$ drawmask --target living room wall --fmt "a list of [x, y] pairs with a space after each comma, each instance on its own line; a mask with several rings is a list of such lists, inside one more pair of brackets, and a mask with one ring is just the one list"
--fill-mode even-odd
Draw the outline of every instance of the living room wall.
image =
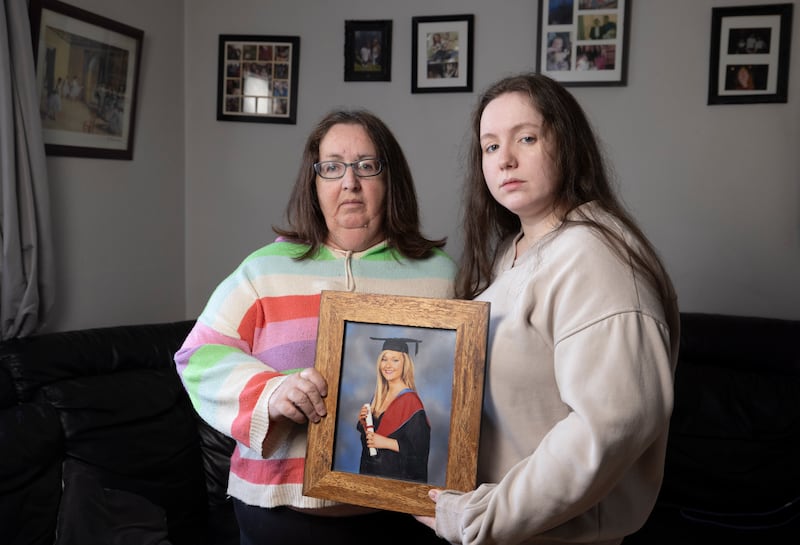
[[[432, 236], [449, 236], [448, 248], [454, 255], [460, 252], [459, 219], [463, 143], [467, 119], [478, 92], [498, 77], [535, 67], [537, 1], [353, 1], [232, 0], [223, 6], [212, 0], [196, 0], [186, 12], [187, 122], [187, 316], [197, 316], [214, 286], [249, 252], [273, 238], [270, 225], [280, 222], [306, 134], [317, 119], [334, 106], [364, 106], [385, 118], [406, 150], [418, 187], [425, 231]], [[662, 254], [675, 283], [683, 310], [800, 318], [800, 79], [800, 54], [791, 58], [789, 104], [707, 106], [711, 7], [765, 3], [749, 0], [672, 0], [668, 2], [635, 1], [632, 7], [628, 84], [623, 87], [574, 88], [574, 92], [592, 120], [615, 167], [622, 196]], [[219, 34], [299, 35], [301, 39], [298, 120], [293, 126], [215, 121], [217, 38]], [[414, 94], [410, 93], [412, 15], [475, 14], [474, 93]], [[343, 82], [344, 21], [350, 19], [393, 19], [392, 82]], [[794, 51], [800, 41], [795, 8]]]
[[56, 302], [44, 331], [60, 331], [91, 327], [177, 320], [185, 315], [184, 108], [184, 2], [153, 0], [66, 0], [71, 5], [145, 31], [144, 36], [132, 161], [50, 156], [47, 160], [56, 264]]
[[[406, 150], [417, 183], [425, 232], [433, 237], [448, 236], [450, 253], [460, 253], [459, 218], [463, 151], [468, 116], [479, 91], [499, 77], [535, 67], [537, 2], [516, 0], [488, 3], [471, 0], [428, 2], [289, 0], [172, 1], [75, 0], [71, 3], [146, 31], [133, 162], [49, 157], [59, 268], [59, 300], [51, 329], [197, 317], [214, 286], [248, 253], [274, 238], [270, 226], [280, 223], [308, 130], [328, 110], [337, 106], [368, 107], [387, 121]], [[669, 2], [635, 2], [632, 11], [627, 86], [572, 88], [595, 126], [615, 169], [621, 195], [663, 256], [678, 290], [682, 310], [800, 319], [800, 131], [800, 54], [790, 59], [789, 103], [707, 106], [711, 7], [773, 3], [768, 0], [673, 0]], [[216, 121], [217, 48], [219, 34], [291, 35], [301, 37], [297, 125]], [[411, 94], [411, 18], [415, 15], [475, 14], [474, 93]], [[388, 82], [343, 82], [344, 20], [352, 20], [393, 19], [392, 81]], [[794, 52], [800, 36], [795, 9], [793, 28]]]

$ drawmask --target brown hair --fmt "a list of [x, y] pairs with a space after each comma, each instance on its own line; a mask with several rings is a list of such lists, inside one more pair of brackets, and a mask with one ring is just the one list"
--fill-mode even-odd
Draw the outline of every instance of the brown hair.
[[[612, 188], [604, 159], [585, 113], [573, 96], [560, 83], [540, 74], [521, 74], [505, 78], [492, 85], [481, 95], [472, 115], [465, 184], [464, 245], [456, 286], [456, 297], [471, 299], [485, 290], [491, 281], [492, 267], [502, 241], [521, 230], [519, 217], [498, 203], [490, 193], [483, 177], [480, 138], [480, 124], [483, 111], [491, 101], [504, 94], [518, 92], [530, 98], [532, 105], [542, 116], [544, 133], [551, 143], [555, 171], [560, 180], [556, 192], [553, 206], [560, 223], [558, 230], [576, 224], [584, 224], [597, 231], [606, 243], [622, 260], [631, 262], [634, 268], [648, 279], [657, 290], [667, 313], [676, 306], [674, 291], [656, 251], [616, 196]], [[577, 209], [582, 205], [591, 201], [613, 216], [630, 231], [643, 250], [637, 250], [618, 233]]]
[[447, 239], [430, 240], [421, 235], [418, 203], [413, 178], [403, 151], [393, 134], [383, 121], [367, 110], [334, 110], [327, 114], [313, 129], [307, 139], [296, 179], [285, 214], [289, 228], [272, 227], [277, 234], [292, 241], [309, 244], [310, 248], [297, 259], [310, 259], [326, 241], [328, 230], [320, 205], [316, 189], [316, 174], [312, 165], [319, 160], [319, 144], [332, 126], [340, 124], [350, 124], [362, 126], [372, 141], [383, 164], [383, 174], [387, 187], [382, 231], [389, 244], [406, 257], [413, 259], [427, 257], [434, 248], [442, 248]]

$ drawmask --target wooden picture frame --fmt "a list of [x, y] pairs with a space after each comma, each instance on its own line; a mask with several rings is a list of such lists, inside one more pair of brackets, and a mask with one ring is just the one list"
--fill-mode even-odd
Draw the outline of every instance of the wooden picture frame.
[[473, 72], [474, 14], [446, 16], [422, 16], [412, 17], [412, 93], [473, 92]]
[[788, 99], [788, 77], [792, 22], [793, 3], [712, 8], [712, 19], [708, 101], [708, 105], [725, 104], [786, 103]]
[[44, 142], [46, 155], [132, 160], [133, 148], [143, 31], [67, 4], [54, 0], [31, 0], [30, 9], [31, 29]]
[[350, 20], [345, 22], [345, 52], [344, 81], [391, 81], [392, 33], [392, 20], [357, 21]]
[[538, 17], [538, 49], [536, 61], [536, 71], [569, 86], [625, 86], [627, 78], [628, 48], [630, 29], [630, 14], [632, 0], [539, 0]]
[[296, 124], [300, 44], [300, 37], [293, 36], [228, 35], [219, 35], [218, 66], [217, 120], [287, 124]]
[[[484, 302], [327, 291], [322, 291], [315, 366], [328, 382], [327, 415], [320, 423], [309, 425], [303, 489], [304, 495], [358, 505], [422, 515], [433, 515], [435, 506], [426, 493], [433, 487], [469, 491], [475, 488], [487, 342], [489, 303]], [[430, 448], [427, 457], [427, 475], [424, 479], [391, 477], [359, 473], [359, 458], [366, 455], [357, 425], [360, 407], [370, 402], [376, 387], [378, 357], [387, 339], [410, 341], [408, 354], [413, 357], [417, 392], [422, 402], [430, 428]], [[357, 452], [346, 444], [357, 441]]]

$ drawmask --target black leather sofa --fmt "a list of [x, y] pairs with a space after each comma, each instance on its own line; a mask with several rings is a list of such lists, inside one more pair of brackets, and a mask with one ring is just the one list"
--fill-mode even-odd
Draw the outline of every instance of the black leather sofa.
[[95, 544], [180, 545], [238, 545], [238, 530], [226, 489], [232, 441], [206, 425], [197, 417], [179, 380], [172, 358], [194, 322], [186, 322], [113, 327], [49, 334], [0, 343], [0, 542], [9, 545], [91, 545]]
[[681, 315], [681, 343], [675, 381], [675, 405], [671, 421], [663, 484], [653, 513], [640, 531], [624, 540], [623, 545], [707, 545], [713, 543], [729, 545], [797, 545], [800, 541], [800, 321], [689, 313]]
[[[172, 357], [194, 322], [125, 326], [50, 334], [0, 343], [0, 542], [10, 545], [81, 545], [134, 543], [138, 545], [238, 545], [238, 530], [225, 489], [232, 442], [203, 423], [194, 412], [175, 372]], [[707, 543], [793, 545], [800, 542], [800, 321], [686, 313], [682, 314], [681, 348], [676, 378], [676, 404], [671, 425], [663, 487], [653, 514], [640, 531], [624, 540], [624, 545], [698, 545]]]

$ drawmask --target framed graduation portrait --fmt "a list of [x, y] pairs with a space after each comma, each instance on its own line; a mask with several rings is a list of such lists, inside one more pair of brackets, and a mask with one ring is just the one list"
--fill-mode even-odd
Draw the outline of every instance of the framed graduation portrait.
[[432, 487], [469, 491], [476, 487], [478, 448], [490, 304], [483, 302], [324, 291], [321, 299], [315, 368], [328, 380], [327, 417], [309, 427], [303, 493], [308, 496], [419, 515], [433, 515], [435, 505], [426, 494]]

